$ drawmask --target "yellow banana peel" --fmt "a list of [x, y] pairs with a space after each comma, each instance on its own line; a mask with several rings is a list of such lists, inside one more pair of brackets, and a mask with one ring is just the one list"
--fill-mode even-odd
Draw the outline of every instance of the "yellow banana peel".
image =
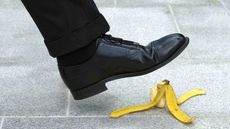
[[170, 84], [168, 80], [165, 80], [160, 83], [155, 85], [151, 90], [151, 93], [150, 102], [148, 103], [134, 106], [130, 106], [118, 109], [111, 112], [110, 117], [113, 118], [118, 118], [124, 115], [131, 113], [138, 112], [146, 110], [148, 110], [155, 107], [162, 108], [166, 107], [166, 104], [170, 112], [175, 118], [181, 122], [186, 124], [191, 123], [195, 118], [196, 117], [191, 117], [182, 111], [178, 105], [182, 104], [183, 103], [192, 97], [199, 95], [204, 95], [205, 93], [206, 92], [202, 89], [194, 89], [187, 92], [180, 96], [181, 97], [176, 98], [173, 88]]
[[166, 102], [169, 110], [172, 115], [180, 121], [184, 123], [191, 123], [194, 119], [194, 117], [191, 117], [189, 116], [180, 109], [177, 103], [177, 100], [173, 90], [172, 86], [168, 85], [167, 87], [166, 96]]
[[204, 90], [202, 89], [192, 89], [194, 90], [189, 90], [189, 91], [183, 94], [179, 97], [177, 98], [177, 102], [179, 105], [183, 103], [189, 99], [196, 96], [201, 95], [205, 95], [206, 94]]
[[164, 84], [160, 89], [160, 90], [156, 95], [156, 96], [153, 100], [148, 103], [140, 105], [126, 107], [118, 109], [114, 111], [110, 114], [110, 117], [115, 118], [117, 118], [130, 113], [141, 111], [149, 109], [153, 107], [158, 104], [165, 92], [166, 88], [166, 87]]

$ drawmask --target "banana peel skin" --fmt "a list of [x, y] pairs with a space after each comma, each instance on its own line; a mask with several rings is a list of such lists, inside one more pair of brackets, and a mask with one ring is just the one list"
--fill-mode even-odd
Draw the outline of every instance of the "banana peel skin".
[[158, 104], [165, 92], [166, 88], [166, 86], [162, 86], [160, 90], [156, 95], [156, 96], [153, 100], [148, 103], [140, 105], [126, 107], [118, 109], [114, 111], [110, 114], [110, 117], [115, 118], [117, 118], [127, 114], [135, 112], [142, 111], [152, 108]]
[[170, 84], [168, 80], [165, 80], [160, 83], [155, 85], [151, 90], [151, 93], [150, 102], [143, 104], [134, 106], [130, 106], [118, 109], [111, 112], [110, 115], [111, 118], [118, 118], [125, 115], [136, 112], [138, 112], [151, 109], [155, 107], [161, 108], [165, 108], [167, 105], [167, 107], [169, 111], [176, 119], [185, 124], [187, 124], [192, 123], [195, 119], [197, 117], [191, 117], [182, 111], [178, 105], [182, 104], [189, 99], [195, 96], [201, 95], [205, 95], [206, 94], [204, 90], [202, 89], [194, 89], [187, 92], [183, 94], [177, 98], [174, 92], [173, 88]]

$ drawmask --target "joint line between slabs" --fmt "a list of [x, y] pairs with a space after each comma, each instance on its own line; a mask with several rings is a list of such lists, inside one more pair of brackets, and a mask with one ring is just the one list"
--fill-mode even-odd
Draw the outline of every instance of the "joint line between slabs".
[[220, 3], [224, 8], [227, 12], [227, 13], [230, 17], [230, 11], [227, 7], [224, 1], [223, 3], [223, 0], [218, 0]]
[[70, 106], [70, 99], [71, 95], [70, 91], [68, 91], [67, 100], [66, 114], [66, 116], [69, 116]]
[[174, 23], [178, 32], [181, 33], [180, 26], [179, 28], [178, 22], [175, 16], [175, 14], [171, 5], [169, 4], [168, 3], [168, 7], [172, 16]]
[[117, 5], [117, 0], [113, 0], [113, 3], [116, 8]]
[[0, 129], [2, 129], [4, 121], [5, 118], [3, 116], [0, 124]]
[[[175, 25], [176, 27], [177, 32], [180, 33], [181, 33], [181, 30], [176, 17], [175, 14], [175, 13], [171, 4], [168, 4], [168, 7], [170, 11], [172, 17]], [[186, 50], [188, 57], [188, 58], [192, 58], [191, 57], [188, 51]]]
[[[91, 115], [93, 116], [4, 116], [5, 119], [11, 119], [15, 118], [20, 119], [38, 119], [53, 118], [109, 118], [109, 116], [107, 115], [93, 115], [95, 116]], [[158, 117], [168, 117], [168, 115], [158, 115], [150, 116], [146, 115], [148, 116], [144, 115], [136, 115], [134, 116], [126, 116], [123, 118], [142, 118], [149, 117], [147, 118], [151, 117], [155, 117], [153, 118]]]

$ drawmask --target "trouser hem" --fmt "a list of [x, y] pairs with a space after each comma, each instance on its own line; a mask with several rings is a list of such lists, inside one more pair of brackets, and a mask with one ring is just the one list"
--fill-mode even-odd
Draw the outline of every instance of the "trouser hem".
[[110, 28], [109, 25], [103, 15], [100, 15], [95, 19], [81, 27], [67, 34], [60, 39], [54, 41], [48, 42], [45, 41], [45, 43], [50, 55], [53, 57], [61, 56], [77, 50], [88, 45], [94, 40], [101, 35], [106, 33], [109, 29]]

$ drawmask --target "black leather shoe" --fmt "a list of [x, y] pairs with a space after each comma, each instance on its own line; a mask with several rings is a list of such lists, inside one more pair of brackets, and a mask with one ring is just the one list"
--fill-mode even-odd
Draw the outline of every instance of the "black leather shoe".
[[61, 76], [63, 80], [70, 90], [73, 96], [76, 100], [84, 99], [91, 96], [95, 95], [106, 90], [107, 90], [105, 83], [115, 79], [134, 76], [146, 74], [155, 70], [163, 66], [171, 61], [175, 58], [185, 49], [189, 42], [189, 38], [185, 37], [180, 34], [171, 34], [160, 39], [152, 42], [145, 46], [140, 45], [137, 43], [120, 39], [121, 38], [115, 38], [110, 35], [104, 35], [98, 38], [96, 42], [97, 48], [95, 55], [85, 62], [79, 65], [69, 66], [58, 66]]

